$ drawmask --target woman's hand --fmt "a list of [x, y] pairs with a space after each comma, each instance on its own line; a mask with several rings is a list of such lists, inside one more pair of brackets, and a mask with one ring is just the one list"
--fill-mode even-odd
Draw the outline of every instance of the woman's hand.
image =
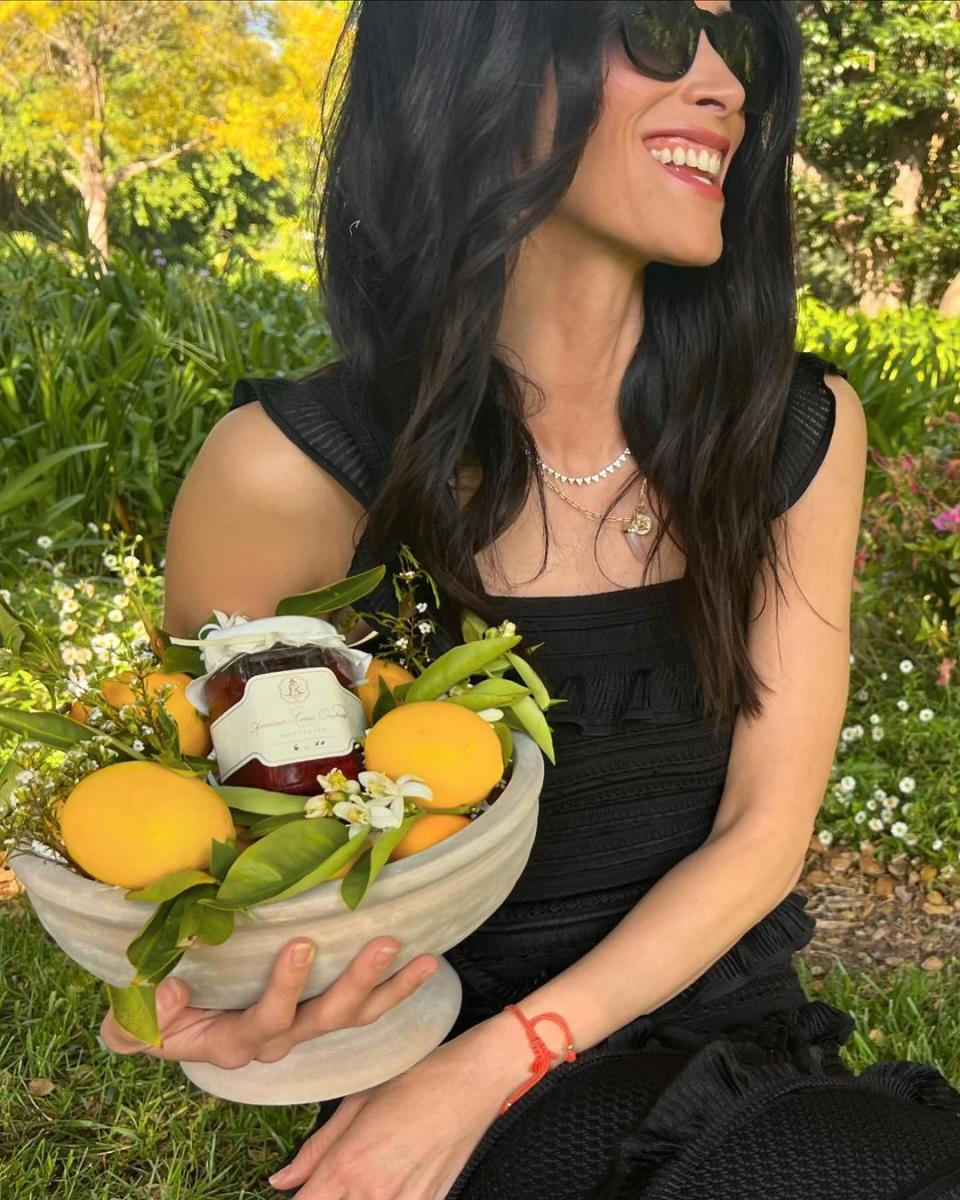
[[287, 1191], [297, 1187], [296, 1200], [443, 1200], [485, 1133], [498, 1116], [500, 1107], [511, 1088], [523, 1079], [528, 1051], [524, 1035], [507, 1046], [511, 1067], [498, 1070], [492, 1056], [485, 1056], [486, 1022], [441, 1045], [413, 1067], [386, 1082], [344, 1098], [328, 1121], [304, 1143], [293, 1162], [268, 1180], [274, 1187]]
[[366, 944], [336, 981], [321, 994], [300, 1004], [299, 998], [312, 964], [313, 952], [302, 964], [295, 961], [294, 950], [303, 944], [315, 952], [315, 944], [299, 939], [286, 945], [275, 960], [268, 986], [256, 1004], [244, 1010], [187, 1008], [188, 990], [183, 980], [171, 975], [157, 987], [157, 1014], [164, 1046], [154, 1048], [131, 1037], [108, 1010], [99, 1029], [102, 1042], [109, 1049], [121, 1054], [142, 1053], [167, 1060], [208, 1062], [228, 1070], [243, 1067], [252, 1061], [275, 1062], [286, 1056], [297, 1044], [338, 1029], [369, 1024], [413, 993], [437, 966], [436, 955], [420, 954], [388, 980], [380, 982], [391, 959], [379, 964], [377, 954], [385, 948], [400, 949], [396, 939], [382, 936]]

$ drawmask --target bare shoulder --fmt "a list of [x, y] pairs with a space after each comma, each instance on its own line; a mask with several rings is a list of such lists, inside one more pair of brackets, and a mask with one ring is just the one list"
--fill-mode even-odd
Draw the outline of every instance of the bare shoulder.
[[272, 614], [279, 598], [329, 583], [347, 574], [365, 514], [362, 505], [280, 430], [258, 402], [252, 402], [226, 414], [211, 429], [181, 486], [169, 522], [165, 568], [165, 628], [180, 635], [195, 628], [214, 608], [243, 612], [249, 617]]

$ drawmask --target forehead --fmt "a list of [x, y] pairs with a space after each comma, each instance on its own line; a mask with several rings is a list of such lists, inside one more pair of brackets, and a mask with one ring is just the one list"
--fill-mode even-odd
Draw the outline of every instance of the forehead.
[[731, 11], [731, 7], [730, 0], [695, 0], [698, 6], [714, 13], [718, 13]]

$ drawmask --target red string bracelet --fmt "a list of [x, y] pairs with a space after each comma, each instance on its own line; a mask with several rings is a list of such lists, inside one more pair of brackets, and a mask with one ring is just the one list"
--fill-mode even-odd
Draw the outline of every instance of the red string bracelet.
[[[509, 1096], [498, 1111], [502, 1116], [511, 1106], [548, 1072], [551, 1059], [573, 1062], [576, 1058], [572, 1035], [566, 1022], [559, 1014], [552, 1012], [540, 1014], [528, 1020], [516, 1005], [508, 1004], [503, 1011], [512, 1011], [523, 1024], [534, 1053], [534, 1059], [531, 1065], [532, 1076]], [[548, 1019], [560, 1025], [566, 1038], [565, 1052], [561, 1054], [551, 1051], [535, 1031], [534, 1026], [537, 1022]]]

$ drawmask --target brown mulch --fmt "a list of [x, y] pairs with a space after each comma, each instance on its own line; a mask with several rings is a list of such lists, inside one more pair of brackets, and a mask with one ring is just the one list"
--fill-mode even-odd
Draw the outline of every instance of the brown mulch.
[[[811, 942], [799, 952], [815, 975], [820, 975], [839, 959], [851, 973], [864, 969], [892, 969], [906, 962], [918, 963], [926, 970], [939, 971], [950, 956], [960, 956], [960, 876], [948, 882], [938, 880], [938, 869], [919, 858], [901, 854], [884, 863], [875, 858], [873, 842], [863, 841], [856, 847], [849, 846], [825, 848], [814, 837], [809, 846], [804, 873], [795, 890], [808, 897], [806, 911], [816, 918], [817, 926]], [[6, 853], [0, 853], [0, 903], [18, 898], [24, 890], [11, 869], [5, 865]]]
[[838, 959], [850, 970], [895, 968], [904, 963], [915, 963], [929, 971], [939, 971], [950, 957], [960, 954], [960, 876], [947, 881], [938, 879], [938, 868], [917, 857], [900, 854], [883, 863], [875, 857], [875, 845], [867, 840], [853, 846], [824, 848], [815, 838], [810, 842], [804, 874], [795, 889], [808, 897], [806, 911], [815, 917], [818, 925], [810, 943], [799, 952], [817, 975]]

